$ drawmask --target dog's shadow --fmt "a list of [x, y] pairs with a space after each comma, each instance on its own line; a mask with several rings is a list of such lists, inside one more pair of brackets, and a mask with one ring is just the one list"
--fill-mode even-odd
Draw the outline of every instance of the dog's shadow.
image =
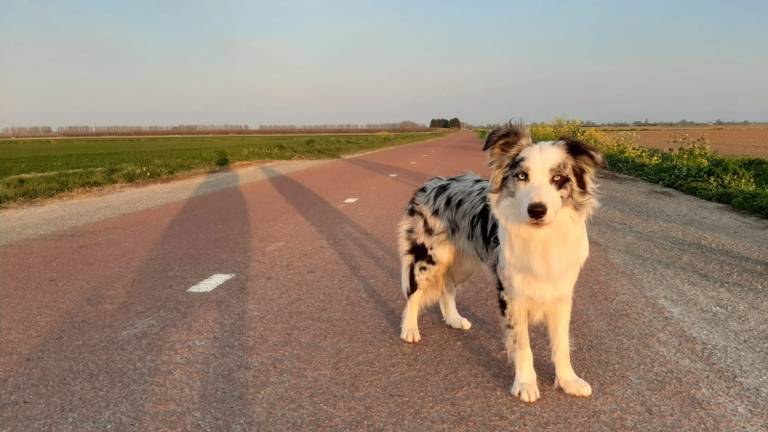
[[[398, 337], [400, 330], [401, 306], [390, 292], [400, 292], [392, 288], [400, 285], [399, 255], [393, 247], [384, 243], [359, 224], [336, 208], [315, 192], [296, 180], [265, 165], [262, 169], [274, 189], [316, 230], [338, 255], [356, 283], [392, 330], [391, 337]], [[512, 373], [503, 358], [485, 345], [484, 340], [497, 340], [496, 347], [502, 348], [495, 331], [499, 326], [481, 317], [470, 308], [465, 308], [464, 313], [474, 324], [470, 337], [458, 337], [462, 349], [474, 357], [474, 362], [482, 367], [495, 382], [504, 387], [511, 383]], [[377, 286], [362, 269], [367, 262], [375, 262], [380, 271], [386, 275], [388, 283], [386, 287]], [[430, 314], [439, 314], [436, 308], [432, 308]], [[491, 298], [495, 298], [495, 292], [488, 291]], [[379, 290], [388, 290], [386, 295]]]

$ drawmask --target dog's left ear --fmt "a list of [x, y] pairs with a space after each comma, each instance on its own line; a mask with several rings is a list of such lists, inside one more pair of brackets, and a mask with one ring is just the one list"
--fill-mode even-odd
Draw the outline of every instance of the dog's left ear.
[[599, 152], [591, 146], [579, 140], [572, 138], [565, 137], [560, 139], [563, 144], [567, 154], [576, 162], [591, 169], [607, 167], [605, 160]]

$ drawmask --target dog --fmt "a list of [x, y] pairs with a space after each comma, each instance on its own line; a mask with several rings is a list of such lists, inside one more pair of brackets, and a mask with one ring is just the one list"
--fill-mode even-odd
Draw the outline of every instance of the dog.
[[595, 176], [596, 169], [605, 166], [602, 154], [578, 139], [565, 137], [558, 140], [533, 143], [528, 129], [521, 123], [509, 123], [492, 131], [487, 135], [483, 150], [488, 152], [489, 181], [470, 173], [449, 178], [437, 177], [430, 180], [414, 193], [398, 226], [398, 237], [402, 276], [402, 289], [407, 301], [402, 317], [401, 338], [410, 343], [419, 342], [418, 315], [420, 310], [437, 302], [447, 325], [457, 329], [469, 330], [472, 324], [458, 312], [455, 299], [458, 287], [479, 268], [486, 267], [496, 278], [504, 344], [508, 358], [514, 363], [515, 377], [510, 393], [526, 402], [535, 402], [540, 396], [529, 338], [529, 324], [546, 323], [550, 340], [551, 356], [556, 371], [555, 386], [574, 396], [591, 396], [591, 385], [575, 373], [570, 360], [569, 328], [574, 285], [589, 252], [586, 223], [597, 206]]

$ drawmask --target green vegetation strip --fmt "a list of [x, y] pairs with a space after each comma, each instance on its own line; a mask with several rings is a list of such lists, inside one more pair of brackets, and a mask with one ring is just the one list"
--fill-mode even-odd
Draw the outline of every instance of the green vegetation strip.
[[72, 191], [121, 183], [143, 182], [171, 177], [182, 173], [201, 170], [216, 171], [234, 162], [267, 160], [324, 159], [391, 146], [409, 143], [440, 136], [444, 133], [389, 133], [354, 135], [168, 137], [56, 139], [18, 140], [0, 140], [0, 206], [13, 202], [45, 198]]
[[[641, 147], [635, 143], [629, 135], [610, 137], [594, 128], [585, 128], [577, 121], [556, 120], [549, 123], [539, 123], [531, 126], [533, 141], [554, 140], [565, 135], [575, 137], [593, 145], [602, 151], [606, 158], [610, 170], [626, 174], [669, 187], [708, 200], [731, 205], [732, 207], [764, 217], [768, 217], [768, 160], [756, 158], [730, 157], [719, 155], [709, 149], [705, 140], [701, 139], [691, 141], [676, 150], [666, 151]], [[487, 132], [479, 131], [479, 136], [484, 137]]]

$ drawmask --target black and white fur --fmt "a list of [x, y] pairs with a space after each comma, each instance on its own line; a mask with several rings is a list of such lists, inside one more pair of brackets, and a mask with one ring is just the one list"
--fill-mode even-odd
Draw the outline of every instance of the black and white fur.
[[408, 342], [418, 342], [420, 338], [417, 321], [420, 309], [438, 302], [445, 322], [453, 328], [468, 330], [472, 324], [458, 313], [455, 300], [457, 288], [480, 267], [487, 266], [496, 277], [506, 352], [515, 365], [515, 379], [511, 391], [522, 400], [532, 402], [540, 398], [529, 340], [528, 325], [545, 320], [548, 329], [556, 375], [555, 384], [567, 393], [579, 396], [589, 396], [592, 390], [588, 383], [576, 375], [570, 363], [569, 328], [573, 289], [581, 268], [588, 255], [586, 221], [596, 206], [594, 176], [595, 169], [604, 164], [601, 155], [579, 140], [564, 138], [557, 141], [533, 143], [525, 127], [519, 124], [508, 124], [489, 133], [483, 149], [489, 151], [490, 181], [471, 174], [448, 178], [434, 177], [413, 194], [399, 226], [399, 248], [401, 257], [402, 289], [408, 300], [403, 314], [401, 337]]

